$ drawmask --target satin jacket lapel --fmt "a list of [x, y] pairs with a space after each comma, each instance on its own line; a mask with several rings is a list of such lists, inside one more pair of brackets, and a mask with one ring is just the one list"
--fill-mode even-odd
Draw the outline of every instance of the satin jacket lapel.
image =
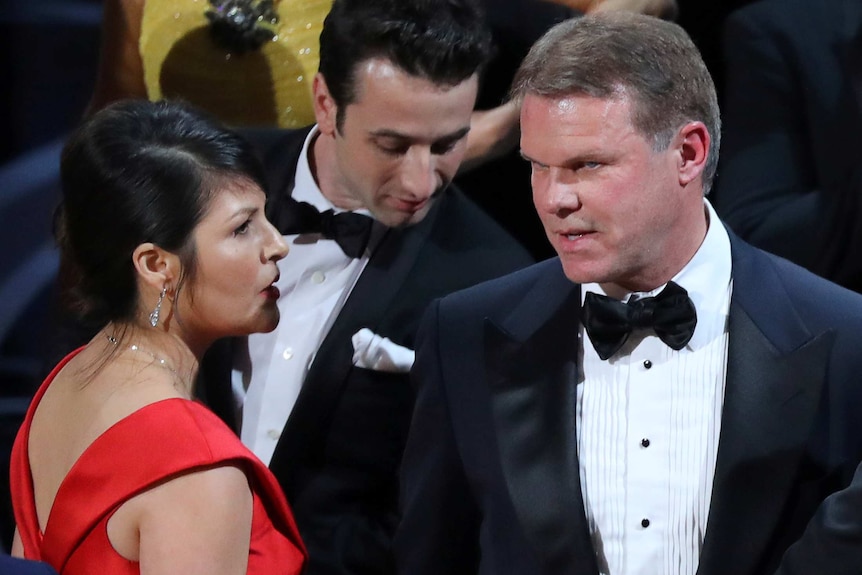
[[[579, 289], [564, 276], [558, 262], [523, 299], [523, 303], [500, 321], [486, 319], [485, 361], [502, 466], [511, 499], [524, 532], [546, 573], [595, 574], [597, 569], [585, 516], [579, 477], [576, 445], [575, 414], [577, 374]], [[540, 302], [541, 309], [536, 309], [532, 302]]]
[[827, 361], [834, 339], [834, 333], [811, 334], [794, 313], [794, 306], [786, 296], [781, 282], [764, 256], [732, 236], [734, 285], [730, 311], [726, 387], [721, 430], [710, 510], [698, 575], [753, 575], [781, 516], [781, 511], [793, 487], [798, 466], [811, 430], [826, 372]]
[[290, 417], [274, 453], [270, 467], [280, 477], [278, 470], [305, 450], [313, 448], [315, 432], [327, 427], [326, 422], [353, 368], [352, 335], [364, 326], [374, 331], [390, 309], [405, 279], [414, 266], [418, 255], [426, 241], [440, 210], [438, 204], [420, 224], [403, 229], [389, 229], [364, 270], [316, 354]]

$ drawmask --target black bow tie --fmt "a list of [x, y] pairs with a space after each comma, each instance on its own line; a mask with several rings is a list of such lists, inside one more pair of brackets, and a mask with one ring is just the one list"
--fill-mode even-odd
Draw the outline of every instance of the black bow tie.
[[660, 339], [674, 350], [680, 350], [689, 342], [694, 332], [697, 321], [695, 308], [685, 289], [670, 281], [662, 292], [655, 296], [644, 298], [625, 304], [618, 300], [590, 292], [586, 293], [582, 313], [582, 322], [600, 358], [606, 360], [613, 355], [624, 345], [633, 329], [640, 328], [652, 328]]
[[285, 235], [294, 234], [319, 233], [322, 237], [334, 240], [348, 257], [361, 257], [364, 253], [369, 241], [374, 220], [370, 216], [349, 212], [334, 213], [332, 208], [321, 213], [309, 203], [296, 201], [292, 198], [285, 198], [269, 217], [278, 230]]

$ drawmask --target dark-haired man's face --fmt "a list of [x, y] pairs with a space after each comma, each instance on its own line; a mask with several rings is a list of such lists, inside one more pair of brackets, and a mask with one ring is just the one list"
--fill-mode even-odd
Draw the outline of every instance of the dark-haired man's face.
[[333, 152], [330, 156], [331, 187], [321, 181], [321, 190], [336, 206], [349, 209], [367, 208], [381, 223], [393, 227], [415, 224], [425, 217], [434, 200], [453, 178], [463, 158], [479, 81], [474, 76], [455, 86], [439, 86], [426, 79], [410, 75], [384, 59], [373, 59], [360, 64], [356, 77], [356, 100], [345, 107], [342, 128], [336, 129], [337, 108], [326, 92], [325, 83], [319, 79], [315, 84], [316, 113], [322, 138], [331, 138]]

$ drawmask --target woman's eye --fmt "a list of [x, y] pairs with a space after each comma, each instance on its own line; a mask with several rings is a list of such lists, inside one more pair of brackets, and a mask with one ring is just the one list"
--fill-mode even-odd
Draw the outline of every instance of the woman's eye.
[[244, 223], [234, 230], [234, 235], [241, 235], [245, 234], [248, 230], [250, 226], [251, 220], [246, 220]]

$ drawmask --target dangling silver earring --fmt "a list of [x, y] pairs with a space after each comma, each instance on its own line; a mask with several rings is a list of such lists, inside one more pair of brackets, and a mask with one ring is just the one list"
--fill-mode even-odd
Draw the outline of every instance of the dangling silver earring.
[[165, 285], [161, 292], [156, 306], [152, 313], [149, 316], [149, 322], [152, 327], [156, 327], [159, 320], [162, 303], [166, 295], [167, 289]]

